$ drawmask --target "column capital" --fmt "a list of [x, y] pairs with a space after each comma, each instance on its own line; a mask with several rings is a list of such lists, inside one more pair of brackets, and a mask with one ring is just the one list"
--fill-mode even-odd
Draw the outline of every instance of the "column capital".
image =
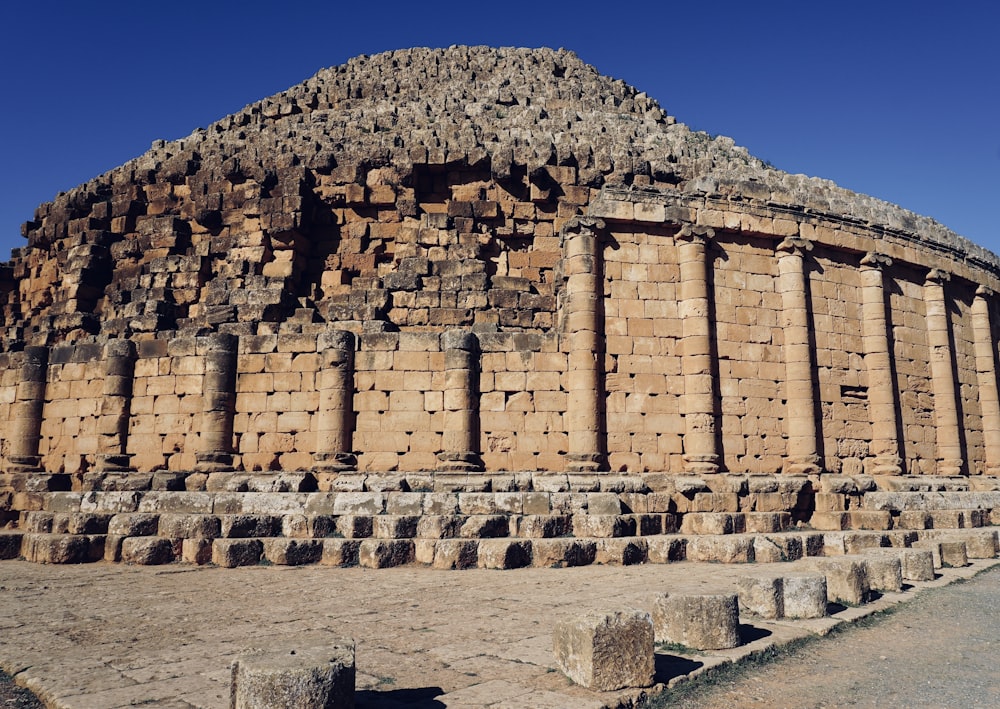
[[675, 238], [682, 241], [704, 244], [715, 238], [715, 230], [710, 227], [687, 223], [680, 228]]
[[929, 271], [926, 276], [926, 282], [942, 285], [950, 281], [951, 277], [950, 273], [941, 269], [934, 268]]
[[575, 216], [565, 223], [560, 230], [560, 242], [569, 234], [591, 234], [596, 231], [605, 229], [606, 225], [605, 221], [599, 217], [579, 216]]
[[979, 285], [975, 291], [975, 295], [980, 297], [987, 298], [991, 297], [996, 293], [993, 289], [988, 286], [984, 285]]
[[787, 237], [775, 247], [775, 251], [790, 253], [797, 255], [803, 255], [809, 252], [813, 249], [813, 242], [808, 239], [793, 237]]
[[861, 267], [880, 271], [892, 265], [893, 261], [890, 257], [875, 251], [872, 251], [865, 254], [862, 258], [860, 262]]

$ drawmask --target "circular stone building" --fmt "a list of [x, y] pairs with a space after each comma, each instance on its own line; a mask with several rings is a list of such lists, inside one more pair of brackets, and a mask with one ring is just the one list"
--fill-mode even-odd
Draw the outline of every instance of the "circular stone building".
[[[508, 538], [501, 565], [585, 558], [623, 561], [676, 555], [673, 532], [779, 534], [800, 522], [828, 530], [983, 526], [1000, 512], [1000, 417], [996, 360], [1000, 259], [924, 217], [824, 181], [776, 171], [727, 139], [691, 131], [636, 88], [601, 75], [568, 51], [456, 47], [408, 50], [355, 58], [174, 142], [156, 141], [147, 153], [42, 205], [22, 229], [27, 241], [0, 270], [0, 414], [3, 449], [0, 498], [8, 549], [40, 560], [212, 558], [227, 564], [233, 538], [269, 538], [280, 564], [279, 539], [311, 538], [336, 559], [358, 560], [350, 540], [374, 537], [393, 542], [371, 565], [418, 559], [448, 565], [476, 563], [475, 551], [441, 541]], [[552, 550], [571, 532], [576, 539], [626, 539], [622, 551]], [[258, 526], [233, 530], [239, 515]]]

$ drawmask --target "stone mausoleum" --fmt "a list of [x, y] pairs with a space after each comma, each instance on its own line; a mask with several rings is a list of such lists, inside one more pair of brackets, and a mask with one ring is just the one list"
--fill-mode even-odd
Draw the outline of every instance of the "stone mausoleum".
[[865, 543], [904, 546], [936, 530], [985, 526], [1000, 521], [1000, 411], [997, 377], [1000, 259], [929, 219], [824, 181], [777, 171], [725, 138], [690, 131], [648, 96], [562, 51], [457, 47], [407, 50], [356, 58], [173, 142], [156, 141], [147, 153], [42, 205], [22, 229], [28, 242], [0, 266], [1, 556], [56, 562], [97, 560], [362, 564], [380, 566], [417, 561], [448, 567], [664, 561], [685, 557], [739, 560], [790, 558]]

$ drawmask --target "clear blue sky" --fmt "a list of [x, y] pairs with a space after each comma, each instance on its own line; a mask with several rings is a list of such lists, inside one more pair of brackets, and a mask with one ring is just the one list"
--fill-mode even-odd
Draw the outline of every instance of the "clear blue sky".
[[931, 217], [996, 253], [1000, 246], [1000, 132], [1000, 3], [996, 0], [838, 0], [671, 2], [558, 2], [509, 0], [497, 2], [243, 0], [104, 1], [8, 0], [0, 6], [0, 257], [23, 242], [18, 229], [38, 204], [145, 151], [153, 140], [179, 137], [355, 55], [404, 47], [473, 44], [568, 47], [606, 74], [623, 79], [656, 98], [667, 111], [692, 128], [729, 136], [783, 170], [828, 178], [845, 187], [882, 198]]

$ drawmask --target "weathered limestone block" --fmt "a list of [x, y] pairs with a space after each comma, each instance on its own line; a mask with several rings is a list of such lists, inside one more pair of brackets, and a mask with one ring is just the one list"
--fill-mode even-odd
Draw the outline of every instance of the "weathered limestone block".
[[263, 553], [266, 560], [273, 564], [294, 566], [311, 564], [319, 562], [323, 553], [323, 541], [310, 539], [291, 539], [279, 537], [263, 540]]
[[659, 536], [659, 537], [654, 536], [647, 539], [647, 561], [651, 563], [667, 563], [684, 560], [686, 556], [687, 539], [681, 538]]
[[749, 563], [755, 560], [754, 552], [755, 548], [754, 537], [741, 535], [725, 535], [721, 536], [698, 536], [690, 538], [687, 543], [686, 552], [687, 561], [695, 561], [726, 563]]
[[14, 559], [19, 557], [21, 553], [23, 534], [15, 532], [6, 532], [0, 533], [0, 560]]
[[801, 538], [785, 535], [773, 535], [769, 536], [755, 535], [753, 539], [753, 560], [759, 563], [771, 563], [791, 561], [797, 560], [803, 556], [803, 547]]
[[188, 538], [182, 540], [181, 551], [181, 560], [184, 562], [199, 565], [204, 565], [212, 562], [212, 546], [213, 539], [203, 538]]
[[224, 538], [212, 540], [212, 563], [218, 566], [226, 568], [255, 565], [260, 563], [263, 552], [263, 543], [258, 539], [228, 539]]
[[572, 529], [571, 517], [567, 515], [527, 515], [516, 518], [516, 536], [526, 538], [552, 538], [559, 537], [569, 534]]
[[891, 555], [881, 554], [883, 555], [865, 555], [865, 563], [870, 589], [874, 591], [887, 592], [900, 592], [902, 588], [902, 563], [900, 557]]
[[220, 536], [227, 538], [274, 537], [280, 532], [281, 524], [281, 517], [272, 515], [220, 515]]
[[303, 709], [353, 709], [355, 686], [355, 650], [353, 640], [339, 640], [320, 648], [298, 646], [282, 647], [269, 646], [266, 650], [251, 650], [239, 656], [232, 664], [230, 709], [273, 709], [277, 707], [295, 707]]
[[330, 538], [323, 540], [323, 552], [319, 563], [326, 566], [349, 567], [358, 566], [359, 560], [360, 540]]
[[776, 619], [784, 616], [783, 597], [783, 580], [781, 576], [775, 575], [740, 576], [737, 583], [739, 609], [741, 614], [745, 613], [767, 619]]
[[144, 565], [159, 565], [173, 562], [176, 556], [173, 542], [169, 539], [160, 537], [131, 537], [123, 540], [121, 551], [121, 560], [126, 563]]
[[360, 566], [375, 569], [393, 567], [411, 563], [414, 559], [414, 545], [412, 540], [388, 540], [366, 539], [360, 543], [358, 554], [358, 562]]
[[219, 518], [215, 516], [179, 514], [163, 514], [159, 516], [158, 535], [164, 537], [176, 539], [195, 538], [213, 538], [221, 536], [221, 523]]
[[647, 557], [648, 546], [646, 540], [633, 538], [603, 538], [596, 540], [596, 551], [594, 563], [601, 564], [609, 564], [628, 565], [644, 563]]
[[654, 674], [654, 641], [653, 622], [649, 614], [638, 610], [625, 610], [608, 613], [592, 612], [573, 619], [561, 621], [556, 625], [553, 637], [554, 652], [558, 666], [574, 682], [594, 691], [613, 691], [630, 687], [646, 687], [652, 685]]
[[690, 512], [683, 515], [680, 530], [682, 534], [701, 535], [713, 535], [732, 534], [742, 532], [744, 528], [744, 519], [742, 514], [718, 513], [706, 513]]
[[826, 576], [819, 573], [797, 572], [791, 572], [782, 574], [782, 604], [784, 617], [795, 619], [824, 617], [827, 612], [828, 601]]
[[725, 649], [739, 646], [741, 642], [739, 630], [738, 596], [734, 594], [685, 595], [664, 593], [656, 597], [652, 616], [657, 641], [680, 644], [697, 650]]
[[159, 516], [155, 514], [143, 513], [121, 513], [113, 516], [109, 522], [108, 533], [113, 535], [128, 536], [154, 536], [158, 533]]
[[574, 536], [583, 537], [601, 537], [599, 538], [633, 536], [636, 532], [636, 520], [632, 516], [622, 515], [575, 514], [572, 518], [572, 528]]
[[932, 552], [934, 568], [950, 567], [957, 568], [968, 565], [967, 548], [964, 541], [948, 541], [937, 539], [926, 540], [922, 539], [912, 546], [921, 549], [928, 549]]
[[433, 568], [442, 569], [461, 569], [477, 567], [479, 543], [477, 540], [451, 539], [444, 539], [434, 541], [434, 550], [432, 564]]
[[532, 551], [532, 541], [523, 540], [491, 539], [479, 541], [477, 563], [480, 568], [495, 569], [509, 569], [526, 567], [531, 565]]
[[865, 555], [884, 555], [896, 557], [900, 560], [902, 579], [906, 581], [929, 581], [935, 578], [933, 555], [929, 549], [904, 548], [893, 548], [889, 549], [879, 548], [864, 551]]
[[23, 536], [21, 554], [26, 560], [41, 563], [58, 564], [85, 563], [98, 560], [103, 557], [105, 537], [100, 535], [88, 536], [53, 534], [40, 534], [28, 533]]
[[827, 584], [828, 601], [842, 603], [848, 605], [861, 605], [867, 602], [870, 590], [867, 574], [867, 567], [863, 558], [845, 557], [818, 559], [812, 562], [816, 569], [825, 575]]
[[532, 543], [532, 566], [547, 568], [581, 566], [593, 563], [596, 556], [596, 542], [588, 540], [564, 539], [534, 539]]

